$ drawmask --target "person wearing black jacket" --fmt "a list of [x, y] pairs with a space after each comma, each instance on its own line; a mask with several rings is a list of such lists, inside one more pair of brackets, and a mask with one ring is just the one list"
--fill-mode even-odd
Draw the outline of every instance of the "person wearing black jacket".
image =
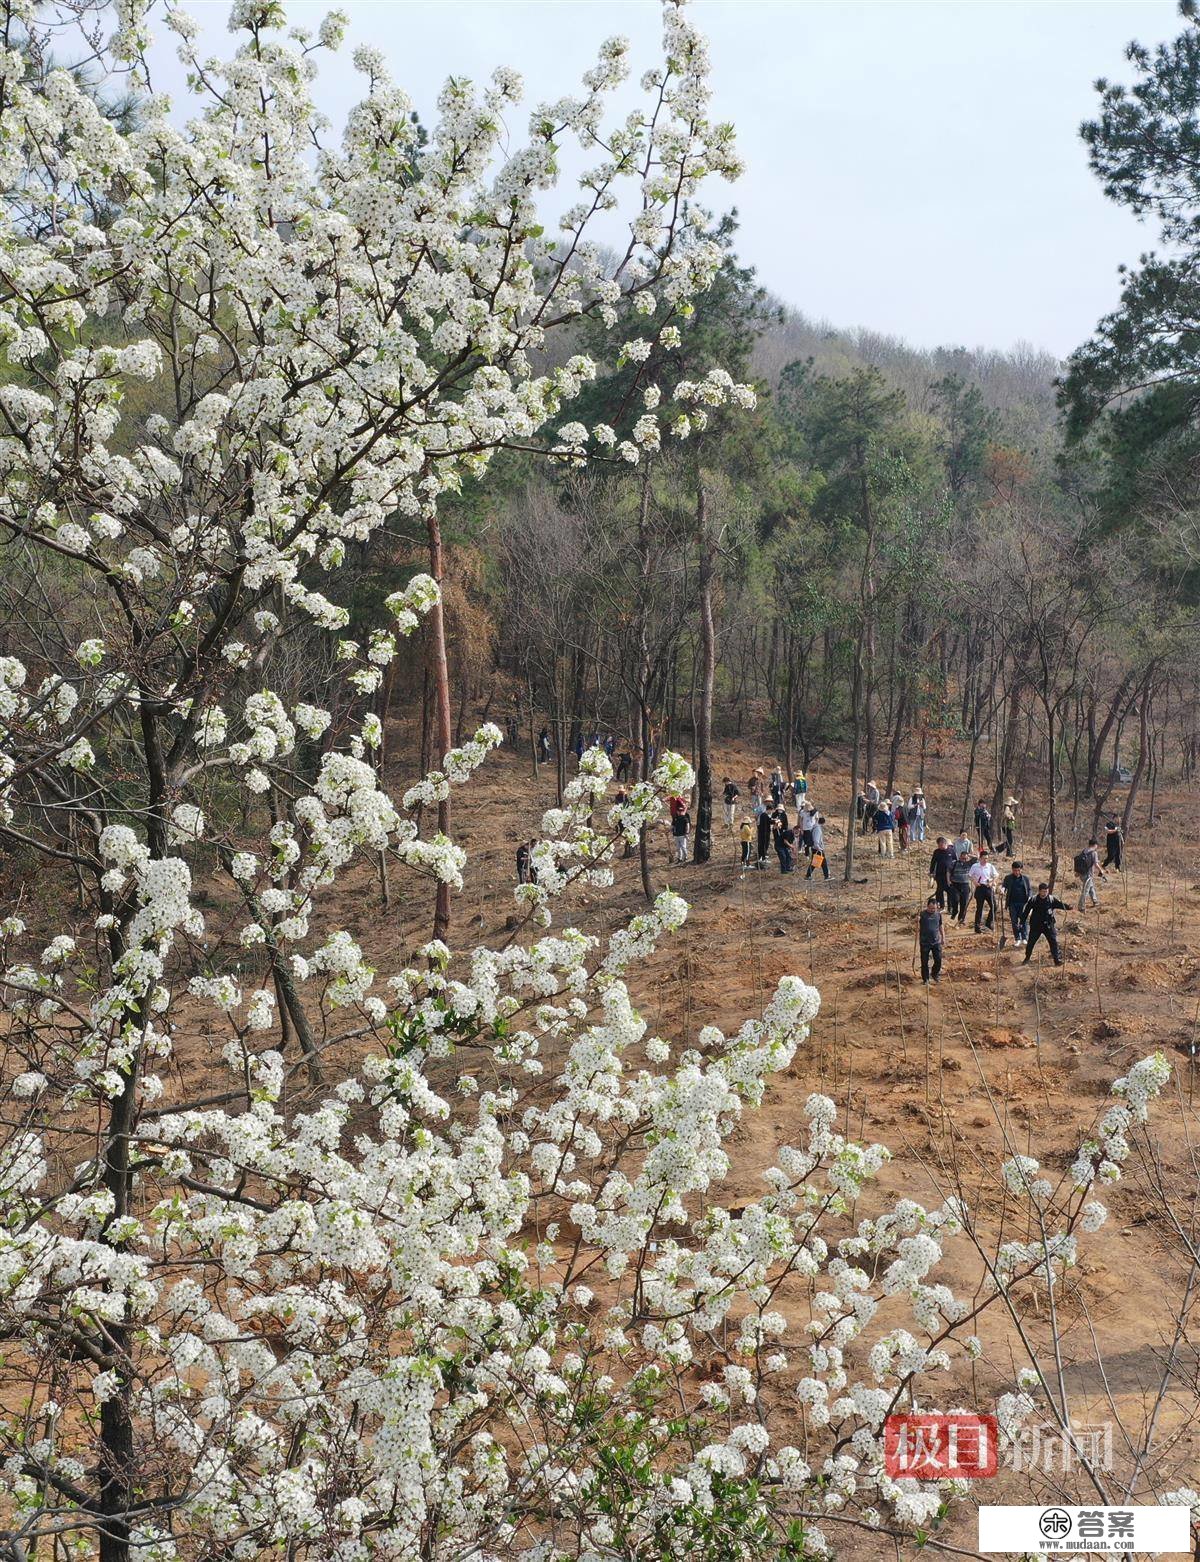
[[943, 935], [943, 918], [935, 896], [929, 896], [925, 909], [920, 913], [918, 932], [921, 962], [922, 982], [927, 984], [930, 980], [930, 963], [932, 959], [932, 980], [935, 984], [939, 982], [942, 963]]
[[1029, 963], [1035, 945], [1042, 936], [1047, 940], [1056, 967], [1063, 964], [1058, 944], [1054, 911], [1067, 909], [1063, 902], [1050, 894], [1049, 887], [1045, 882], [1039, 884], [1037, 893], [1029, 903], [1028, 926], [1028, 941], [1023, 963]]
[[993, 848], [992, 831], [992, 819], [991, 812], [983, 798], [979, 798], [974, 811], [974, 823], [982, 844], [986, 845], [989, 851]]
[[671, 823], [673, 861], [678, 864], [686, 863], [688, 859], [688, 838], [690, 827], [690, 816], [685, 807], [671, 816]]
[[[1010, 870], [1003, 880], [1001, 886], [1009, 919], [1012, 929], [1015, 947], [1023, 947], [1026, 941], [1026, 921], [1033, 892], [1030, 879], [1024, 872], [1022, 861], [1013, 861]], [[1002, 930], [1000, 942], [1002, 948], [1006, 940]]]
[[938, 836], [936, 847], [930, 859], [929, 875], [935, 886], [937, 907], [942, 910], [945, 906], [950, 884], [950, 878], [956, 855], [944, 836]]
[[795, 842], [795, 834], [789, 824], [786, 812], [780, 808], [774, 816], [772, 828], [774, 845], [779, 859], [781, 873], [789, 873], [793, 871], [793, 849]]
[[770, 811], [765, 805], [765, 800], [759, 797], [760, 810], [757, 815], [757, 860], [756, 865], [758, 869], [765, 870], [771, 842], [772, 830], [772, 817]]
[[1107, 822], [1105, 828], [1105, 847], [1106, 855], [1101, 865], [1104, 869], [1112, 865], [1118, 872], [1123, 871], [1122, 864], [1123, 834], [1120, 824], [1114, 819]]
[[737, 802], [740, 795], [740, 790], [730, 777], [726, 776], [723, 779], [723, 795], [724, 815], [726, 826], [731, 829], [734, 827]]

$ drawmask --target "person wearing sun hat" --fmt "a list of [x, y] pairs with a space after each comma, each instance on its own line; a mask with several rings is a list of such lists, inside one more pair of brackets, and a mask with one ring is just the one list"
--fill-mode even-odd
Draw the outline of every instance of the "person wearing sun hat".
[[875, 780], [865, 780], [863, 789], [863, 793], [865, 801], [862, 819], [862, 830], [863, 834], [873, 833], [875, 829], [875, 818], [880, 805], [880, 790]]

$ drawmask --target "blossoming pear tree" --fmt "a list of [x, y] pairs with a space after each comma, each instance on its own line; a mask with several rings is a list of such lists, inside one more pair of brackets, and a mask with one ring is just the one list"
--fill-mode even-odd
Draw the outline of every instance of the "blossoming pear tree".
[[[1115, 1178], [1168, 1068], [1160, 1056], [1137, 1065], [1059, 1188], [1027, 1157], [1006, 1166], [1008, 1196], [1036, 1210], [1039, 1239], [998, 1249], [983, 1292], [966, 1302], [935, 1277], [945, 1244], [971, 1227], [964, 1208], [869, 1196], [888, 1153], [839, 1134], [832, 1101], [811, 1097], [805, 1143], [780, 1147], [757, 1200], [721, 1203], [732, 1132], [806, 1040], [818, 994], [793, 977], [732, 1037], [708, 1027], [684, 1050], [649, 1032], [626, 978], [686, 916], [672, 892], [607, 939], [551, 926], [553, 905], [576, 883], [607, 884], [615, 847], [636, 839], [692, 775], [674, 754], [610, 808], [608, 759], [589, 751], [535, 853], [538, 882], [518, 889], [529, 935], [455, 952], [440, 938], [386, 972], [329, 913], [329, 889], [379, 853], [439, 888], [439, 931], [466, 858], [449, 831], [449, 799], [501, 739], [493, 726], [451, 747], [440, 613], [438, 502], [505, 448], [640, 463], [660, 444], [658, 386], [628, 443], [562, 417], [594, 366], [569, 350], [571, 325], [586, 311], [619, 329], [630, 362], [651, 362], [720, 260], [687, 211], [702, 176], [737, 171], [730, 129], [710, 120], [704, 42], [667, 0], [662, 63], [642, 80], [647, 105], [610, 124], [606, 104], [626, 70], [626, 45], [609, 43], [577, 95], [537, 107], [520, 148], [508, 150], [518, 79], [447, 83], [428, 143], [375, 49], [357, 51], [367, 90], [335, 142], [313, 105], [317, 49], [338, 44], [345, 20], [332, 14], [315, 40], [292, 29], [275, 0], [235, 0], [231, 59], [202, 58], [187, 15], [165, 6], [198, 103], [186, 125], [147, 77], [148, 16], [125, 0], [101, 59], [141, 87], [139, 117], [123, 126], [79, 75], [53, 68], [32, 0], [0, 7], [0, 165], [8, 198], [0, 230], [0, 515], [10, 652], [0, 659], [0, 843], [38, 868], [40, 893], [1, 921], [5, 1026], [0, 1173], [0, 1542], [7, 1557], [366, 1559], [826, 1555], [843, 1524], [900, 1534], [935, 1522], [956, 1489], [887, 1475], [880, 1433], [887, 1410], [926, 1398], [957, 1357], [978, 1354], [975, 1317], [1032, 1283], [1052, 1286], [1104, 1213], [1090, 1189]], [[371, 700], [403, 637], [425, 623], [439, 670], [439, 768], [393, 799], [372, 760], [383, 734]], [[380, 603], [360, 640], [338, 598], [338, 566], [398, 513], [427, 525], [431, 569]], [[536, 218], [570, 136], [596, 157], [553, 240]], [[752, 397], [717, 366], [668, 397], [696, 428], [711, 407]], [[629, 246], [613, 265], [587, 237], [593, 219], [629, 191]], [[182, 1056], [198, 1038], [217, 1044], [225, 1072], [198, 1087]], [[317, 1089], [326, 1037], [358, 1062]], [[204, 913], [214, 882], [239, 908], [231, 930]], [[1033, 1403], [1024, 1388], [1001, 1407], [1010, 1427]], [[414, 814], [437, 804], [439, 831], [422, 837]]]

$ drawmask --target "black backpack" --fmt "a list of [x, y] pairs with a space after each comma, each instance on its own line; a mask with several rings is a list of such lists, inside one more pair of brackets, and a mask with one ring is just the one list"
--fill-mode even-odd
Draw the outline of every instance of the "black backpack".
[[1092, 860], [1090, 852], [1082, 850], [1074, 856], [1074, 870], [1080, 878], [1086, 877], [1091, 870]]

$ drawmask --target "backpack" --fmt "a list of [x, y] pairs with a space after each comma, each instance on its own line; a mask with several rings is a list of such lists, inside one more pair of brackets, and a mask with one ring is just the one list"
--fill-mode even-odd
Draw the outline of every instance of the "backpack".
[[1076, 874], [1081, 878], [1085, 878], [1091, 870], [1092, 861], [1090, 852], [1082, 850], [1075, 855], [1073, 864]]

